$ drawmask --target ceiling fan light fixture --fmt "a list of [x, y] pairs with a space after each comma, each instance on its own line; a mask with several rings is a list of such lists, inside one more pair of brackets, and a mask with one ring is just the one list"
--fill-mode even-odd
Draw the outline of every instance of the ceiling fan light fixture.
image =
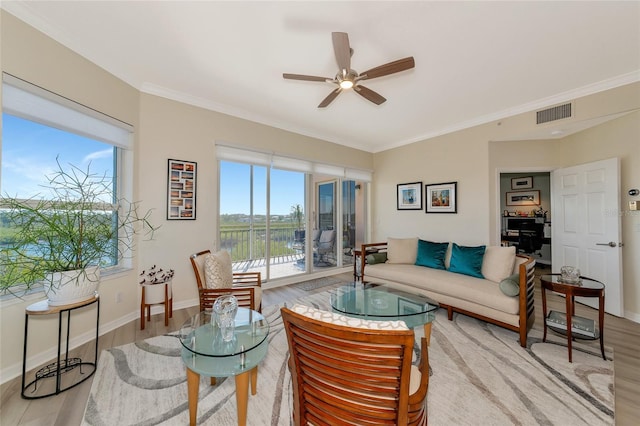
[[354, 86], [354, 82], [351, 80], [342, 80], [339, 82], [339, 86], [343, 89], [349, 89], [353, 87]]

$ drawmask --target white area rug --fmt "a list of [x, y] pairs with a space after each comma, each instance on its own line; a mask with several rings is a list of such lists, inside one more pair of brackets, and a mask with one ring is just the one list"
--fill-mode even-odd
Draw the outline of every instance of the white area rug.
[[[614, 425], [614, 393], [612, 352], [607, 350], [608, 362], [601, 359], [596, 342], [574, 344], [573, 363], [568, 363], [566, 343], [562, 337], [553, 335], [548, 343], [542, 343], [540, 333], [534, 331], [529, 338], [529, 348], [520, 348], [517, 334], [458, 314], [453, 321], [446, 320], [446, 312], [440, 309], [432, 329], [431, 345], [429, 349], [431, 373], [428, 397], [429, 425]], [[83, 425], [188, 425], [186, 373], [180, 357], [180, 342], [173, 336], [160, 336], [137, 343], [125, 345], [102, 352], [85, 412]], [[249, 398], [248, 425], [290, 425], [291, 400], [290, 378], [286, 363], [288, 349], [278, 306], [268, 306], [263, 313], [271, 324], [269, 353], [259, 368], [258, 394]], [[219, 379], [216, 386], [209, 386], [209, 379], [203, 377], [199, 388], [198, 425], [237, 425], [234, 379]], [[324, 309], [328, 309], [328, 292], [322, 292], [296, 301]], [[422, 326], [415, 329], [417, 337], [422, 336]]]

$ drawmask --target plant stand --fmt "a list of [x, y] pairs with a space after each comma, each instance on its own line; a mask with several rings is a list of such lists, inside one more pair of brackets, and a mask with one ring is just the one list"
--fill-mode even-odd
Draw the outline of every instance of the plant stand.
[[151, 322], [151, 305], [164, 304], [165, 322], [165, 326], [169, 326], [169, 318], [172, 318], [173, 309], [172, 286], [172, 279], [159, 283], [146, 283], [140, 284], [142, 289], [140, 312], [140, 329], [145, 330], [145, 310], [146, 312], [146, 320]]
[[[98, 334], [100, 301], [97, 292], [92, 298], [78, 303], [56, 306], [50, 306], [46, 300], [29, 305], [25, 311], [25, 323], [23, 357], [21, 397], [25, 399], [37, 399], [59, 394], [85, 381], [95, 373], [98, 355]], [[35, 374], [35, 379], [25, 385], [26, 379], [26, 366], [29, 317], [34, 316], [46, 315], [58, 313], [58, 337], [57, 360], [38, 370]], [[71, 317], [71, 311], [88, 306], [97, 302], [96, 317], [95, 353], [93, 362], [84, 362], [79, 358], [69, 358], [69, 336]], [[63, 312], [67, 312], [66, 343], [65, 358], [61, 360], [62, 321], [63, 322]], [[45, 379], [55, 377], [55, 387], [52, 391]], [[75, 369], [79, 367], [79, 374], [64, 375]], [[25, 394], [25, 390], [32, 388], [31, 394]], [[40, 389], [37, 388], [40, 383]]]

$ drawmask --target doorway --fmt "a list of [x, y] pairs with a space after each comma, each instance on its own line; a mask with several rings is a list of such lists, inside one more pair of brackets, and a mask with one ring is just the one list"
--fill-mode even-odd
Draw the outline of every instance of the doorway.
[[521, 171], [499, 173], [500, 223], [500, 239], [502, 246], [516, 246], [516, 252], [532, 256], [538, 264], [550, 267], [552, 259], [551, 244], [551, 225], [552, 221], [551, 202], [551, 173], [547, 171]]

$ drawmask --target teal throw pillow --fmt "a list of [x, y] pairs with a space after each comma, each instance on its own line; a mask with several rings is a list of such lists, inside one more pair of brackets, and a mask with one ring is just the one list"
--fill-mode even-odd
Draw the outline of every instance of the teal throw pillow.
[[449, 243], [439, 243], [422, 240], [418, 240], [418, 251], [415, 265], [438, 269], [445, 269], [445, 262], [444, 262], [446, 253]]
[[377, 253], [373, 253], [366, 256], [366, 260], [367, 264], [371, 264], [369, 265], [380, 263], [385, 263], [387, 260], [387, 253], [385, 252], [381, 252]]
[[481, 272], [484, 254], [486, 246], [485, 245], [474, 247], [459, 246], [453, 242], [449, 271], [467, 275], [479, 278], [484, 278]]
[[502, 280], [499, 284], [500, 289], [505, 295], [513, 297], [518, 296], [520, 291], [519, 284], [519, 277], [520, 279], [519, 273], [516, 273]]

